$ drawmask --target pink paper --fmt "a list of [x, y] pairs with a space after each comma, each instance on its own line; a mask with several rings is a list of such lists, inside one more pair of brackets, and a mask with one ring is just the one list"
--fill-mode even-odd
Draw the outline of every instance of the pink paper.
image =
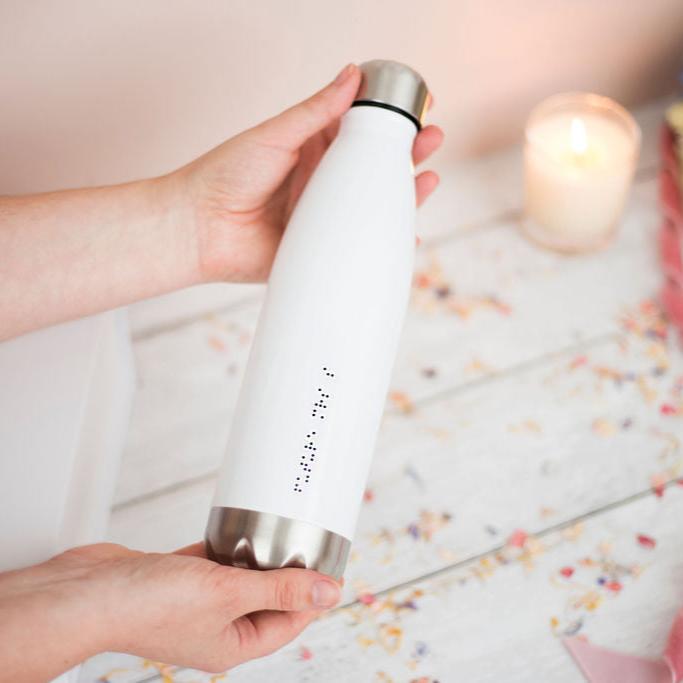
[[669, 683], [673, 681], [677, 683], [678, 679], [672, 679], [672, 672], [665, 662], [632, 656], [611, 651], [591, 644], [583, 637], [564, 638], [563, 643], [579, 667], [589, 683]]
[[674, 683], [679, 683], [683, 678], [683, 608], [677, 614], [674, 620], [674, 623], [670, 632], [666, 649], [664, 653], [664, 658], [670, 670], [670, 680]]
[[592, 644], [583, 636], [564, 638], [563, 643], [579, 667], [589, 683], [681, 683], [683, 679], [683, 608], [676, 615], [668, 639], [663, 660], [654, 660], [611, 651]]

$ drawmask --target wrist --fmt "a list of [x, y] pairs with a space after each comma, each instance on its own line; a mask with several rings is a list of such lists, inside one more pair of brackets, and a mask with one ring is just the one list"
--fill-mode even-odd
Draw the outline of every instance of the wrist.
[[166, 289], [174, 290], [205, 282], [200, 265], [200, 260], [193, 203], [186, 175], [183, 168], [170, 174], [139, 181], [139, 186], [146, 197], [159, 230], [160, 237], [158, 247], [164, 262], [170, 265], [168, 276], [170, 281]]
[[16, 682], [49, 680], [77, 665], [88, 658], [106, 649], [106, 638], [104, 630], [97, 622], [97, 605], [92, 603], [88, 578], [72, 571], [57, 577], [48, 569], [49, 562], [35, 567], [0, 574], [0, 659], [3, 663], [3, 674]]

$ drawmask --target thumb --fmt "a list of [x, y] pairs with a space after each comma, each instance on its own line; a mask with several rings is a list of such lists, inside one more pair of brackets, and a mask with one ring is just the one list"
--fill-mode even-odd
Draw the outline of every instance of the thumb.
[[267, 610], [293, 611], [329, 609], [337, 604], [341, 598], [341, 592], [339, 584], [331, 578], [311, 570], [288, 568], [265, 571], [253, 570], [239, 570], [239, 577], [233, 586], [234, 593], [239, 596], [238, 603], [241, 613], [246, 614], [256, 611]]
[[360, 82], [360, 69], [354, 64], [348, 64], [330, 84], [309, 98], [257, 126], [253, 131], [258, 134], [262, 142], [290, 151], [295, 151], [309, 138], [326, 127], [342, 115], [350, 106], [358, 90]]

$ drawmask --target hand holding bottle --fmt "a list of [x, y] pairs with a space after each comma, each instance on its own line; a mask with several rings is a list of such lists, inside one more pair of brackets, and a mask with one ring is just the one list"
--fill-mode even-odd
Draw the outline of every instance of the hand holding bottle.
[[[351, 63], [342, 70], [333, 82], [308, 99], [229, 140], [176, 173], [186, 193], [187, 213], [194, 220], [202, 278], [210, 280], [259, 281], [266, 279], [282, 234], [291, 212], [310, 176], [338, 131], [340, 117], [351, 105], [360, 83], [360, 69]], [[437, 126], [430, 125], [423, 128], [416, 137], [413, 152], [414, 163], [419, 164], [431, 155], [442, 142], [443, 134]], [[416, 177], [416, 193], [418, 206], [435, 188], [439, 179], [433, 171], [424, 171]]]
[[203, 544], [196, 544], [172, 554], [143, 553], [112, 544], [99, 544], [73, 549], [37, 566], [0, 574], [0, 660], [4, 679], [16, 683], [42, 683], [85, 659], [103, 651], [127, 652], [150, 659], [214, 672], [223, 671], [245, 661], [268, 654], [290, 641], [325, 609], [335, 606], [340, 597], [339, 584], [313, 571], [291, 569], [263, 572], [221, 566], [204, 558]]

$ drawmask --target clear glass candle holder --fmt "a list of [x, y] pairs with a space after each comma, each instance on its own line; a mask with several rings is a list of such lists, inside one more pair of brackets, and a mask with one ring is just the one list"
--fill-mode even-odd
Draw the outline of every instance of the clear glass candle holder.
[[639, 152], [641, 135], [639, 127], [629, 112], [609, 98], [589, 93], [566, 93], [547, 98], [532, 111], [525, 129], [524, 168], [525, 208], [521, 228], [529, 238], [547, 248], [569, 253], [576, 253], [600, 249], [609, 244], [615, 235], [632, 180]]

